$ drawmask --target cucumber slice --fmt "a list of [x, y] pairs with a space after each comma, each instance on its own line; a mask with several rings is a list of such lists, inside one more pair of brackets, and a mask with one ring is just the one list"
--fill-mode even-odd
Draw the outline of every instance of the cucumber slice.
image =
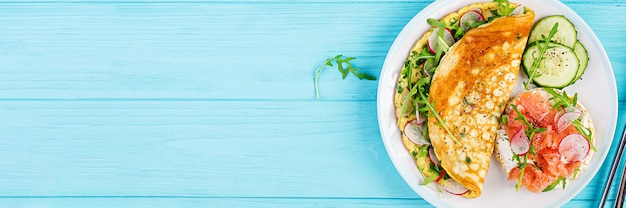
[[584, 46], [578, 40], [575, 44], [573, 49], [580, 63], [577, 73], [574, 79], [571, 83], [572, 84], [580, 79], [586, 70], [588, 64], [588, 60], [589, 60], [588, 54]]
[[538, 21], [532, 30], [530, 34], [528, 42], [532, 43], [543, 40], [542, 35], [548, 36], [551, 30], [555, 23], [558, 23], [557, 32], [551, 40], [551, 41], [555, 42], [560, 43], [571, 48], [573, 48], [577, 40], [577, 31], [572, 23], [566, 18], [562, 15], [552, 15], [544, 18]]
[[[552, 42], [548, 44], [550, 48], [546, 50], [545, 59], [539, 63], [539, 66], [534, 71], [536, 72], [531, 80], [539, 86], [557, 88], [562, 88], [570, 85], [576, 76], [579, 66], [579, 61], [573, 49], [561, 44]], [[538, 44], [543, 44], [546, 42], [538, 41], [527, 48], [523, 55], [523, 63], [522, 65], [528, 77], [531, 77], [531, 68], [534, 60], [540, 56], [538, 48]]]

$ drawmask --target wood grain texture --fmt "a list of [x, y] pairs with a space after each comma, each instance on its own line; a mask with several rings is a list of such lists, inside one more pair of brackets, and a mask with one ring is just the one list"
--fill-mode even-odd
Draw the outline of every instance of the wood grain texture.
[[[258, 101], [242, 103], [238, 102], [138, 101], [82, 101], [78, 102], [58, 101], [2, 101], [0, 105], [2, 115], [16, 119], [1, 123], [0, 131], [5, 133], [0, 139], [0, 157], [11, 160], [0, 160], [0, 167], [10, 167], [10, 171], [0, 171], [1, 195], [8, 197], [35, 196], [201, 196], [224, 197], [278, 197], [413, 198], [417, 197], [400, 178], [389, 161], [379, 136], [376, 124], [368, 121], [376, 119], [374, 102], [302, 102], [297, 107], [291, 102]], [[594, 180], [576, 199], [595, 200], [603, 180], [603, 174], [599, 174]], [[626, 103], [621, 102], [619, 125], [624, 125], [626, 114]], [[611, 155], [616, 147], [614, 143]]]
[[[359, 58], [354, 63], [364, 71], [378, 75], [388, 49], [401, 28], [428, 2], [390, 3], [350, 4], [350, 10], [343, 4], [206, 4], [4, 4], [0, 9], [0, 44], [3, 48], [0, 58], [8, 61], [2, 66], [3, 74], [0, 78], [0, 99], [90, 99], [94, 98], [147, 99], [313, 99], [313, 72], [325, 58], [341, 53]], [[598, 3], [594, 4], [574, 4], [570, 6], [587, 20], [605, 46], [616, 73], [623, 73], [626, 67], [621, 49], [626, 48], [626, 36], [626, 22], [619, 19], [605, 20], [605, 14], [620, 16], [623, 7]], [[325, 99], [375, 100], [377, 82], [359, 81], [352, 77], [342, 81], [335, 70], [330, 69], [323, 72], [320, 79], [320, 89]], [[618, 74], [618, 84], [626, 83], [622, 74]], [[620, 100], [626, 95], [621, 91]]]
[[[379, 199], [365, 198], [361, 199], [323, 198], [210, 198], [184, 197], [178, 198], [156, 197], [90, 197], [86, 198], [80, 197], [73, 198], [69, 197], [63, 198], [30, 198], [8, 199], [0, 200], [0, 205], [8, 207], [36, 208], [45, 207], [73, 207], [80, 204], [82, 208], [106, 208], [110, 207], [125, 208], [143, 208], [166, 207], [176, 208], [193, 207], [204, 207], [208, 205], [212, 207], [278, 207], [276, 208], [306, 207], [398, 207], [402, 208], [431, 207], [431, 205], [420, 199]], [[567, 204], [567, 207], [592, 207], [597, 205], [593, 201], [583, 200], [573, 200]], [[611, 204], [612, 200], [606, 203]]]
[[[321, 101], [314, 101], [313, 72], [325, 58], [341, 53], [358, 57], [354, 64], [377, 77], [388, 49], [404, 25], [431, 1], [380, 1], [372, 0], [339, 2], [323, 0], [282, 1], [262, 2], [257, 0], [227, 1], [116, 0], [108, 1], [42, 0], [11, 1], [0, 0], [0, 117], [0, 203], [0, 207], [194, 207], [203, 206], [234, 207], [419, 207], [428, 205], [406, 185], [389, 160], [379, 135], [376, 111], [377, 82], [358, 80], [352, 77], [342, 80], [335, 69], [327, 68], [320, 77]], [[604, 45], [614, 70], [619, 90], [619, 130], [626, 123], [626, 20], [623, 16], [626, 1], [593, 1], [569, 0], [564, 2], [585, 19]], [[610, 163], [609, 158], [593, 181], [566, 206], [587, 207], [595, 205]], [[615, 141], [608, 156], [615, 155], [617, 145]]]
[[[15, 158], [0, 161], [0, 167], [11, 167], [11, 171], [0, 172], [1, 195], [8, 196], [30, 195], [42, 196], [55, 195], [81, 196], [113, 195], [150, 196], [154, 195], [229, 196], [280, 196], [286, 193], [294, 197], [410, 197], [414, 195], [401, 180], [387, 157], [379, 135], [376, 120], [375, 102], [295, 102], [250, 101], [246, 102], [214, 101], [207, 102], [163, 101], [112, 102], [21, 102], [0, 102], [3, 115], [21, 119], [1, 122], [0, 131], [11, 136], [0, 136], [0, 158]], [[362, 183], [372, 178], [379, 178], [378, 182]]]

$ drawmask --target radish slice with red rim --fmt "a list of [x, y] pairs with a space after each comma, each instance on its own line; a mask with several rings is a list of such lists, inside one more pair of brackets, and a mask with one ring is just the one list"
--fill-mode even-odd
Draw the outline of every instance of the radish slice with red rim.
[[482, 14], [482, 10], [479, 8], [473, 7], [475, 8], [471, 8], [470, 11], [472, 11]]
[[560, 116], [557, 122], [557, 132], [560, 133], [572, 124], [572, 122], [579, 118], [581, 115], [581, 113], [579, 112], [566, 112]]
[[428, 152], [429, 158], [432, 163], [438, 166], [441, 166], [440, 161], [437, 157], [434, 151], [434, 149], [431, 145], [431, 147], [429, 147]]
[[438, 183], [442, 179], [445, 174], [445, 170], [442, 169], [440, 174], [439, 174], [438, 178], [434, 180], [434, 181]]
[[419, 145], [423, 145], [430, 144], [430, 142], [422, 135], [423, 125], [418, 124], [417, 119], [416, 119], [407, 123], [404, 128], [404, 133], [407, 138], [412, 142]]
[[554, 116], [553, 121], [554, 124], [558, 124], [558, 122], [560, 118], [563, 114], [563, 112], [561, 111], [557, 111]]
[[563, 156], [568, 163], [579, 161], [583, 160], [589, 153], [590, 145], [589, 141], [583, 136], [579, 134], [570, 134], [563, 138], [559, 144], [558, 149], [559, 153]]
[[[438, 46], [438, 34], [439, 28], [438, 28], [434, 30], [433, 30], [428, 40], [428, 46], [430, 53], [435, 54], [436, 54], [436, 50]], [[455, 42], [454, 36], [450, 30], [446, 28], [443, 34], [443, 40], [448, 46], [452, 46]]]
[[520, 5], [514, 9], [511, 13], [511, 16], [524, 14], [525, 13], [525, 9], [523, 5]]
[[461, 16], [459, 22], [459, 26], [464, 30], [462, 31], [466, 31], [472, 28], [472, 25], [478, 22], [483, 21], [484, 21], [484, 18], [481, 13], [479, 13], [475, 11], [470, 11], [468, 12], [467, 12]]
[[553, 119], [554, 124], [558, 124], [558, 121], [564, 113], [570, 112], [574, 112], [581, 113], [582, 115], [582, 111], [576, 107], [571, 107], [571, 106], [567, 108], [563, 108], [562, 106], [562, 111], [557, 111], [557, 112], [554, 117], [554, 121]]
[[468, 189], [457, 182], [451, 179], [448, 180], [444, 180], [442, 186], [443, 184], [444, 190], [445, 190], [450, 193], [456, 195], [462, 195], [468, 192], [470, 190]]
[[582, 113], [582, 111], [576, 107], [570, 106], [571, 107], [565, 108], [565, 112], [571, 112]]
[[527, 137], [523, 128], [522, 128], [516, 132], [510, 140], [511, 148], [513, 152], [514, 153], [518, 155], [522, 155], [527, 153], [529, 151], [530, 147], [530, 143], [528, 137]]
[[[423, 125], [426, 121], [426, 116], [424, 115], [419, 113], [419, 110], [414, 111], [416, 112], [416, 121], [418, 125]], [[419, 104], [417, 102], [415, 106], [416, 110], [417, 109], [419, 108]]]
[[422, 69], [426, 76], [431, 76], [429, 72], [428, 71], [432, 70], [433, 67], [434, 69], [434, 65], [428, 58], [424, 63]]

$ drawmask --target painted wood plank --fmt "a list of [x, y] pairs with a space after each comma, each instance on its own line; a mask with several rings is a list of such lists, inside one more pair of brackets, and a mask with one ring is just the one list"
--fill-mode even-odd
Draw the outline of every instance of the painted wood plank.
[[[278, 208], [285, 207], [387, 207], [404, 207], [408, 208], [421, 207], [433, 207], [425, 201], [418, 199], [334, 199], [304, 198], [175, 198], [125, 198], [106, 197], [98, 198], [87, 198], [30, 198], [4, 199], [0, 200], [0, 205], [8, 207], [36, 208], [47, 207], [72, 207], [79, 205], [84, 208], [107, 208], [111, 207], [126, 208], [150, 208], [159, 207], [163, 208], [192, 207], [204, 207], [208, 206], [215, 207], [274, 207]], [[565, 207], [592, 207], [597, 206], [597, 202], [586, 200], [572, 200], [565, 205]], [[606, 204], [611, 205], [614, 200], [609, 200]]]
[[123, 208], [148, 208], [161, 207], [165, 208], [178, 207], [204, 207], [208, 206], [213, 207], [274, 207], [278, 208], [283, 207], [408, 207], [431, 207], [428, 203], [422, 200], [416, 199], [331, 199], [305, 198], [151, 198], [115, 198], [105, 197], [103, 198], [31, 198], [25, 199], [21, 198], [15, 199], [4, 199], [0, 200], [0, 205], [8, 207], [38, 208], [41, 207], [73, 207], [79, 204], [84, 208], [116, 207]]
[[[223, 197], [304, 197], [377, 198], [413, 198], [418, 197], [402, 180], [389, 160], [379, 135], [374, 101], [352, 102], [234, 101], [63, 101], [1, 101], [0, 113], [5, 119], [0, 120], [0, 159], [0, 196], [8, 197], [31, 196], [200, 196]], [[578, 198], [582, 199], [596, 199], [604, 179], [600, 173]], [[626, 122], [626, 102], [620, 102], [620, 127]]]
[[50, 102], [17, 102], [0, 102], [1, 113], [6, 119], [0, 120], [0, 158], [12, 158], [0, 161], [0, 196], [38, 195], [103, 196], [112, 195], [149, 196], [153, 195], [248, 196], [282, 196], [288, 193], [292, 196], [373, 197], [411, 197], [415, 195], [399, 177], [386, 155], [376, 122], [375, 102], [294, 102], [251, 101], [247, 102], [216, 101], [212, 102], [158, 101], [118, 102], [114, 101]]
[[[322, 96], [330, 102], [309, 102], [300, 100], [313, 99], [311, 72], [325, 57], [340, 53], [358, 56], [364, 70], [377, 73], [388, 47], [404, 24], [428, 2], [416, 1], [403, 2], [333, 3], [310, 2], [296, 7], [289, 4], [225, 4], [218, 2], [184, 4], [154, 1], [98, 1], [75, 3], [71, 0], [48, 4], [44, 0], [31, 4], [0, 4], [0, 46], [0, 60], [7, 64], [0, 67], [0, 115], [8, 119], [0, 121], [0, 158], [12, 158], [0, 162], [0, 207], [61, 207], [72, 206], [185, 207], [212, 204], [219, 206], [277, 207], [310, 206], [426, 206], [404, 183], [390, 164], [380, 141], [375, 120], [375, 82], [341, 81], [336, 73], [326, 71], [322, 78]], [[565, 1], [588, 21], [606, 47], [615, 69], [620, 88], [624, 90], [626, 58], [622, 52], [625, 24], [619, 18], [606, 20], [605, 14], [620, 17], [624, 3], [615, 1], [590, 2]], [[601, 173], [569, 206], [589, 207], [594, 205], [604, 179]], [[241, 62], [241, 54], [252, 56], [250, 66], [233, 65]], [[620, 106], [620, 125], [624, 123], [624, 102]], [[242, 68], [245, 73], [240, 77], [233, 70]], [[365, 102], [346, 102], [337, 100], [361, 100]], [[625, 91], [620, 91], [620, 100], [624, 100]], [[114, 101], [121, 98], [138, 100]]]
[[[0, 99], [245, 99], [314, 99], [313, 82], [314, 71], [324, 59], [340, 53], [357, 57], [356, 66], [377, 76], [383, 63], [386, 52], [401, 29], [420, 9], [426, 6], [426, 2], [366, 3], [353, 4], [329, 3], [287, 4], [153, 4], [95, 3], [84, 4], [0, 4], [0, 59]], [[572, 4], [572, 8], [585, 18], [604, 44], [613, 64], [621, 88], [626, 82], [626, 55], [622, 51], [626, 46], [626, 20], [606, 16], [622, 16], [623, 8], [613, 4]], [[321, 74], [320, 87], [323, 98], [334, 100], [375, 100], [378, 82], [358, 80], [352, 77], [342, 81], [336, 70], [329, 68]], [[626, 91], [619, 91], [621, 101], [626, 97]]]
[[[171, 4], [173, 3], [178, 4], [221, 4], [244, 3], [253, 3], [276, 4], [295, 4], [302, 3], [306, 4], [315, 3], [335, 3], [348, 4], [371, 3], [381, 4], [382, 3], [430, 3], [434, 1], [430, 0], [374, 0], [359, 0], [343, 1], [339, 2], [331, 0], [299, 0], [295, 1], [291, 0], [273, 0], [269, 1], [259, 0], [239, 0], [235, 1], [213, 0], [91, 0], [89, 1], [79, 0], [8, 0], [0, 0], [0, 3], [9, 4], [13, 4], [17, 3], [22, 4], [28, 3], [29, 4], [54, 3], [67, 4], [67, 3], [90, 4], [109, 4], [113, 3], [117, 4], [121, 3], [136, 4], [166, 3]], [[584, 0], [561, 0], [566, 4], [613, 4], [626, 2], [623, 0], [600, 0], [596, 1]], [[510, 2], [515, 2], [514, 0]]]

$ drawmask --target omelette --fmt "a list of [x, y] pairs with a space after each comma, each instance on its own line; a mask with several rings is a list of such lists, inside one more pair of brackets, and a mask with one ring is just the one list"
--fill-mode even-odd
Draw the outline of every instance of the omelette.
[[476, 198], [481, 194], [494, 146], [499, 119], [509, 98], [519, 70], [522, 56], [534, 19], [534, 13], [531, 9], [511, 3], [504, 4], [499, 1], [471, 4], [445, 16], [440, 20], [431, 20], [427, 22], [434, 26], [417, 41], [411, 51], [399, 76], [394, 99], [398, 121], [398, 126], [402, 132], [403, 144], [415, 159], [417, 167], [424, 178], [423, 184], [438, 184], [447, 192], [469, 198]]

